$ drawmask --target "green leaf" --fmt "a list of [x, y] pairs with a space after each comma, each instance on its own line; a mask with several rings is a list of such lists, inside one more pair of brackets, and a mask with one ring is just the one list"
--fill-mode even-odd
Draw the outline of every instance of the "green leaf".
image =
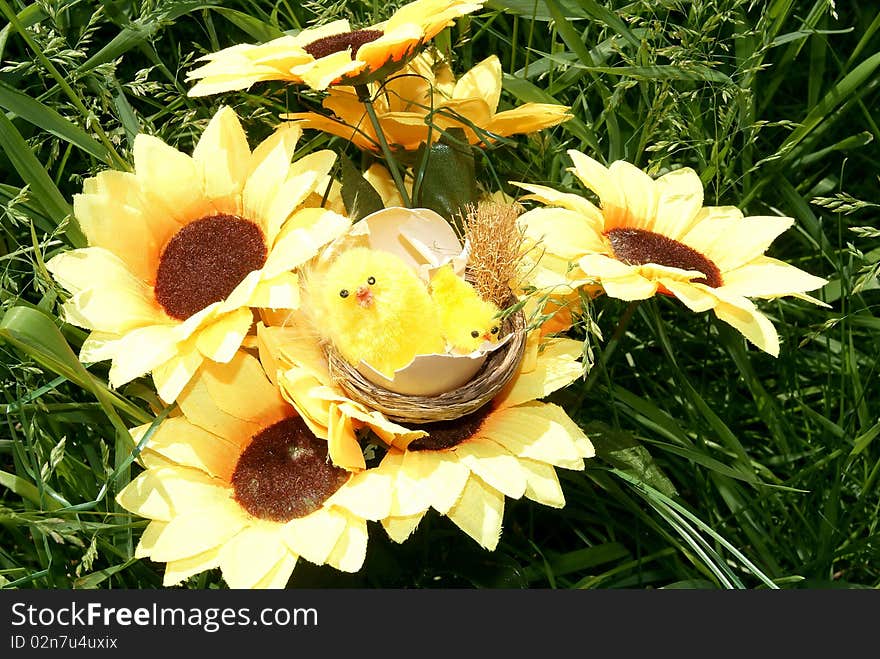
[[30, 97], [19, 92], [9, 85], [0, 81], [0, 107], [62, 139], [103, 161], [108, 161], [111, 157], [106, 148], [77, 126], [49, 107]]
[[425, 152], [425, 144], [421, 146], [417, 155], [418, 160], [425, 163], [421, 177], [422, 182], [419, 192], [419, 197], [415, 202], [418, 206], [433, 210], [452, 223], [457, 225], [462, 214], [468, 205], [476, 203], [478, 196], [475, 173], [475, 165], [473, 153], [465, 138], [463, 129], [452, 128], [443, 133], [440, 139]]
[[46, 510], [57, 510], [62, 505], [46, 497], [42, 497], [39, 490], [36, 485], [14, 474], [4, 471], [0, 471], [0, 484], [35, 505]]
[[[497, 9], [512, 14], [520, 15], [526, 18], [544, 22], [554, 21], [553, 15], [546, 8], [545, 3], [534, 0], [488, 0], [485, 4], [486, 8]], [[585, 19], [590, 16], [579, 6], [577, 0], [558, 0], [558, 4], [562, 12], [566, 17], [574, 19]]]
[[285, 35], [278, 27], [266, 23], [252, 16], [236, 10], [221, 7], [217, 7], [213, 10], [218, 13], [245, 32], [257, 42], [267, 42]]
[[597, 455], [615, 467], [669, 497], [674, 497], [678, 494], [672, 482], [659, 467], [647, 449], [636, 440], [630, 433], [613, 429], [602, 422], [594, 421], [587, 425], [584, 429], [594, 446]]
[[86, 246], [86, 239], [72, 215], [72, 209], [22, 136], [5, 114], [0, 113], [0, 144], [15, 169], [31, 190], [33, 199], [39, 202], [53, 222], [55, 227], [68, 220], [65, 232], [71, 244], [76, 247]]
[[384, 205], [380, 195], [364, 177], [345, 154], [340, 154], [342, 170], [342, 182], [341, 193], [346, 210], [353, 222], [363, 218], [373, 212], [383, 209]]

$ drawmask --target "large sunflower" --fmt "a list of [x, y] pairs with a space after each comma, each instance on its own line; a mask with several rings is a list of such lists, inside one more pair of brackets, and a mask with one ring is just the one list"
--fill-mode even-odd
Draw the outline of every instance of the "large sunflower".
[[[177, 399], [183, 414], [165, 419], [149, 439], [140, 457], [146, 469], [121, 491], [116, 499], [123, 508], [150, 520], [134, 555], [165, 563], [164, 585], [170, 586], [204, 570], [219, 567], [230, 588], [280, 588], [286, 584], [299, 557], [316, 564], [328, 564], [342, 571], [357, 572], [364, 560], [368, 536], [366, 520], [383, 518], [390, 511], [390, 478], [381, 468], [354, 474], [327, 463], [327, 441], [317, 438], [267, 379], [255, 358], [240, 350], [228, 364], [206, 363]], [[143, 438], [149, 424], [134, 430], [135, 439]]]
[[[559, 124], [571, 117], [568, 107], [554, 104], [528, 103], [510, 110], [497, 112], [502, 88], [502, 71], [499, 59], [493, 55], [473, 67], [456, 81], [448, 62], [430, 53], [422, 53], [414, 59], [398, 74], [379, 85], [372, 85], [370, 96], [387, 142], [396, 149], [417, 150], [420, 144], [439, 139], [443, 131], [452, 127], [462, 128], [471, 144], [490, 142], [498, 137], [530, 133]], [[377, 135], [355, 90], [350, 87], [334, 87], [323, 101], [323, 107], [333, 113], [334, 117], [312, 112], [288, 114], [284, 118], [301, 121], [304, 127], [318, 129], [350, 140], [362, 149], [378, 152], [380, 148]]]
[[253, 325], [252, 307], [295, 308], [298, 303], [298, 279], [292, 270], [314, 256], [319, 248], [349, 228], [349, 219], [318, 206], [336, 155], [329, 151], [315, 152], [290, 164], [301, 129], [287, 122], [252, 152], [236, 115], [230, 108], [222, 108], [213, 117], [190, 157], [152, 136], [138, 134], [134, 146], [134, 174], [107, 170], [85, 181], [83, 193], [74, 197], [74, 212], [91, 246], [58, 254], [46, 264], [51, 274], [73, 295], [64, 305], [65, 318], [70, 323], [92, 330], [79, 355], [84, 362], [112, 360], [109, 379], [117, 387], [151, 371], [160, 397], [171, 403], [205, 358], [225, 363], [232, 357]]
[[582, 366], [578, 361], [583, 345], [575, 340], [558, 338], [548, 340], [524, 359], [520, 372], [504, 390], [483, 408], [463, 418], [417, 426], [427, 435], [411, 441], [403, 448], [391, 447], [379, 466], [393, 475], [391, 514], [381, 523], [396, 542], [404, 542], [431, 507], [448, 518], [486, 549], [494, 550], [500, 537], [505, 496], [518, 499], [524, 496], [545, 505], [560, 508], [566, 503], [554, 467], [576, 470], [584, 469], [584, 459], [594, 456], [592, 444], [575, 422], [557, 405], [537, 400], [571, 383], [582, 374]]
[[339, 20], [326, 25], [303, 30], [295, 36], [284, 36], [263, 44], [241, 44], [204, 56], [208, 63], [189, 73], [187, 79], [200, 81], [189, 91], [189, 96], [200, 96], [248, 88], [259, 81], [278, 80], [307, 85], [316, 90], [323, 90], [333, 84], [360, 84], [384, 76], [403, 65], [419, 48], [459, 17], [480, 9], [484, 0], [416, 0], [397, 10], [387, 21], [354, 31], [347, 20]]
[[327, 440], [330, 459], [335, 465], [352, 470], [364, 469], [366, 465], [360, 442], [359, 432], [368, 429], [387, 444], [405, 444], [409, 441], [424, 436], [424, 432], [409, 429], [391, 421], [379, 412], [349, 398], [332, 379], [326, 357], [308, 321], [300, 311], [283, 315], [284, 326], [258, 325], [258, 341], [261, 360], [268, 374], [316, 435]]
[[757, 347], [775, 356], [780, 348], [775, 328], [749, 298], [771, 299], [789, 295], [822, 304], [804, 293], [825, 285], [827, 281], [764, 254], [774, 239], [793, 224], [793, 218], [773, 216], [746, 217], [735, 207], [703, 206], [703, 186], [697, 174], [689, 168], [678, 169], [655, 180], [626, 161], [615, 161], [607, 168], [579, 151], [570, 150], [575, 176], [600, 198], [599, 208], [583, 197], [532, 184], [515, 183], [533, 194], [526, 197], [546, 204], [548, 208], [536, 208], [520, 216], [528, 236], [543, 247], [550, 256], [573, 265], [566, 276], [578, 285], [587, 279], [601, 285], [607, 295], [624, 300], [641, 300], [659, 293], [675, 296], [695, 313], [712, 309], [717, 317], [733, 326]]

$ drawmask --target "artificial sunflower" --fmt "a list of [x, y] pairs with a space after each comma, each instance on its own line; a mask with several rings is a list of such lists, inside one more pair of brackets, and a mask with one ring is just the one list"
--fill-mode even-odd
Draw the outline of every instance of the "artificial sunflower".
[[615, 161], [607, 168], [581, 152], [570, 150], [574, 166], [570, 171], [600, 198], [599, 206], [576, 194], [563, 193], [544, 186], [514, 183], [532, 193], [524, 198], [540, 201], [549, 207], [532, 209], [520, 217], [527, 235], [554, 258], [569, 264], [566, 276], [576, 286], [588, 281], [601, 285], [606, 295], [625, 300], [642, 300], [659, 293], [674, 296], [695, 312], [713, 310], [717, 317], [733, 326], [757, 347], [776, 357], [780, 346], [774, 326], [749, 298], [771, 299], [790, 295], [818, 304], [822, 303], [804, 293], [822, 287], [827, 281], [764, 254], [774, 239], [793, 224], [793, 218], [773, 216], [746, 217], [735, 207], [703, 206], [703, 187], [698, 175], [689, 168], [678, 169], [655, 179], [626, 161]]
[[533, 343], [534, 350], [526, 356], [515, 379], [487, 405], [462, 418], [410, 427], [427, 433], [402, 447], [391, 447], [379, 466], [392, 475], [392, 511], [382, 522], [391, 539], [403, 543], [431, 507], [445, 516], [486, 549], [494, 550], [500, 537], [505, 496], [518, 499], [524, 496], [541, 504], [561, 508], [566, 502], [554, 467], [576, 470], [584, 469], [584, 459], [595, 456], [593, 446], [580, 428], [559, 406], [538, 400], [576, 380], [582, 374], [582, 366], [578, 360], [582, 350], [581, 342], [558, 338], [545, 341], [539, 353], [537, 342]]
[[[135, 556], [165, 563], [164, 584], [170, 587], [199, 572], [219, 567], [230, 588], [281, 588], [288, 582], [298, 558], [350, 572], [359, 570], [364, 560], [368, 537], [366, 520], [383, 518], [390, 509], [390, 477], [381, 468], [354, 474], [327, 462], [327, 441], [317, 438], [267, 379], [257, 359], [242, 350], [227, 365], [207, 361], [177, 399], [182, 415], [166, 418], [149, 438], [140, 457], [146, 469], [121, 491], [116, 500], [125, 509], [150, 520], [137, 546]], [[150, 424], [134, 429], [135, 440], [142, 439]]]
[[74, 197], [74, 212], [88, 240], [89, 247], [63, 252], [46, 263], [54, 278], [73, 295], [63, 306], [66, 321], [92, 331], [79, 354], [84, 362], [112, 360], [109, 378], [115, 388], [151, 371], [159, 396], [172, 402], [204, 360], [229, 361], [253, 326], [253, 307], [296, 308], [299, 298], [298, 277], [292, 270], [314, 256], [319, 248], [349, 228], [349, 219], [319, 206], [336, 154], [322, 150], [290, 163], [302, 129], [288, 122], [251, 152], [237, 116], [230, 108], [221, 108], [213, 117], [190, 157], [150, 135], [137, 135], [134, 145], [134, 172], [105, 171], [85, 181], [83, 193]]
[[294, 36], [284, 36], [263, 44], [243, 44], [234, 46], [203, 57], [208, 63], [189, 73], [187, 79], [200, 81], [189, 91], [189, 96], [201, 96], [247, 88], [260, 81], [279, 80], [297, 84], [304, 84], [316, 90], [323, 90], [334, 84], [362, 84], [382, 77], [401, 67], [416, 51], [457, 18], [480, 9], [485, 0], [415, 0], [397, 10], [387, 21], [354, 31], [347, 20], [335, 21], [326, 25], [303, 30]]
[[[473, 67], [456, 81], [448, 62], [433, 53], [422, 53], [409, 62], [399, 74], [370, 88], [373, 105], [387, 142], [394, 148], [416, 151], [422, 143], [439, 139], [443, 131], [453, 127], [462, 128], [471, 144], [489, 143], [499, 137], [535, 132], [561, 123], [572, 117], [567, 106], [541, 103], [528, 103], [510, 110], [497, 112], [503, 83], [500, 60], [493, 55]], [[287, 114], [285, 118], [302, 122], [303, 127], [317, 129], [350, 140], [361, 149], [378, 152], [380, 147], [375, 128], [367, 118], [366, 109], [354, 88], [341, 86], [332, 88], [323, 102], [323, 107], [335, 116], [329, 116], [312, 112]]]
[[369, 430], [387, 444], [402, 444], [425, 435], [422, 431], [409, 429], [391, 421], [382, 414], [348, 397], [331, 376], [327, 359], [305, 314], [298, 311], [285, 314], [278, 319], [284, 326], [268, 326], [262, 323], [258, 324], [257, 333], [261, 362], [286, 399], [292, 404], [315, 435], [327, 440], [329, 457], [335, 465], [351, 470], [364, 469], [366, 465], [360, 442], [361, 431]]

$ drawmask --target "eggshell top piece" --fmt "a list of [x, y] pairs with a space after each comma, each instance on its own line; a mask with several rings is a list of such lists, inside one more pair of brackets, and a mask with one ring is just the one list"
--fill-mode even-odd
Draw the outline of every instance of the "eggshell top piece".
[[392, 253], [404, 260], [425, 282], [429, 282], [433, 271], [451, 261], [456, 274], [463, 275], [467, 259], [467, 252], [450, 224], [440, 215], [429, 209], [411, 209], [400, 207], [391, 207], [371, 213], [355, 224], [350, 232], [352, 236], [362, 235], [366, 237], [370, 248]]

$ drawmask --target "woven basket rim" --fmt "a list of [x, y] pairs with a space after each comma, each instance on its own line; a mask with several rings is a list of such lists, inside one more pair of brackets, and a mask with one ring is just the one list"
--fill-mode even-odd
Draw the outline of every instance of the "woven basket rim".
[[502, 320], [502, 331], [513, 336], [506, 344], [488, 354], [486, 360], [471, 380], [456, 389], [433, 396], [421, 396], [396, 393], [368, 380], [354, 366], [350, 364], [328, 343], [323, 346], [332, 379], [339, 386], [354, 400], [383, 413], [390, 420], [406, 423], [419, 424], [453, 420], [474, 412], [489, 402], [506, 386], [516, 373], [524, 355], [526, 342], [526, 320], [521, 309]]

